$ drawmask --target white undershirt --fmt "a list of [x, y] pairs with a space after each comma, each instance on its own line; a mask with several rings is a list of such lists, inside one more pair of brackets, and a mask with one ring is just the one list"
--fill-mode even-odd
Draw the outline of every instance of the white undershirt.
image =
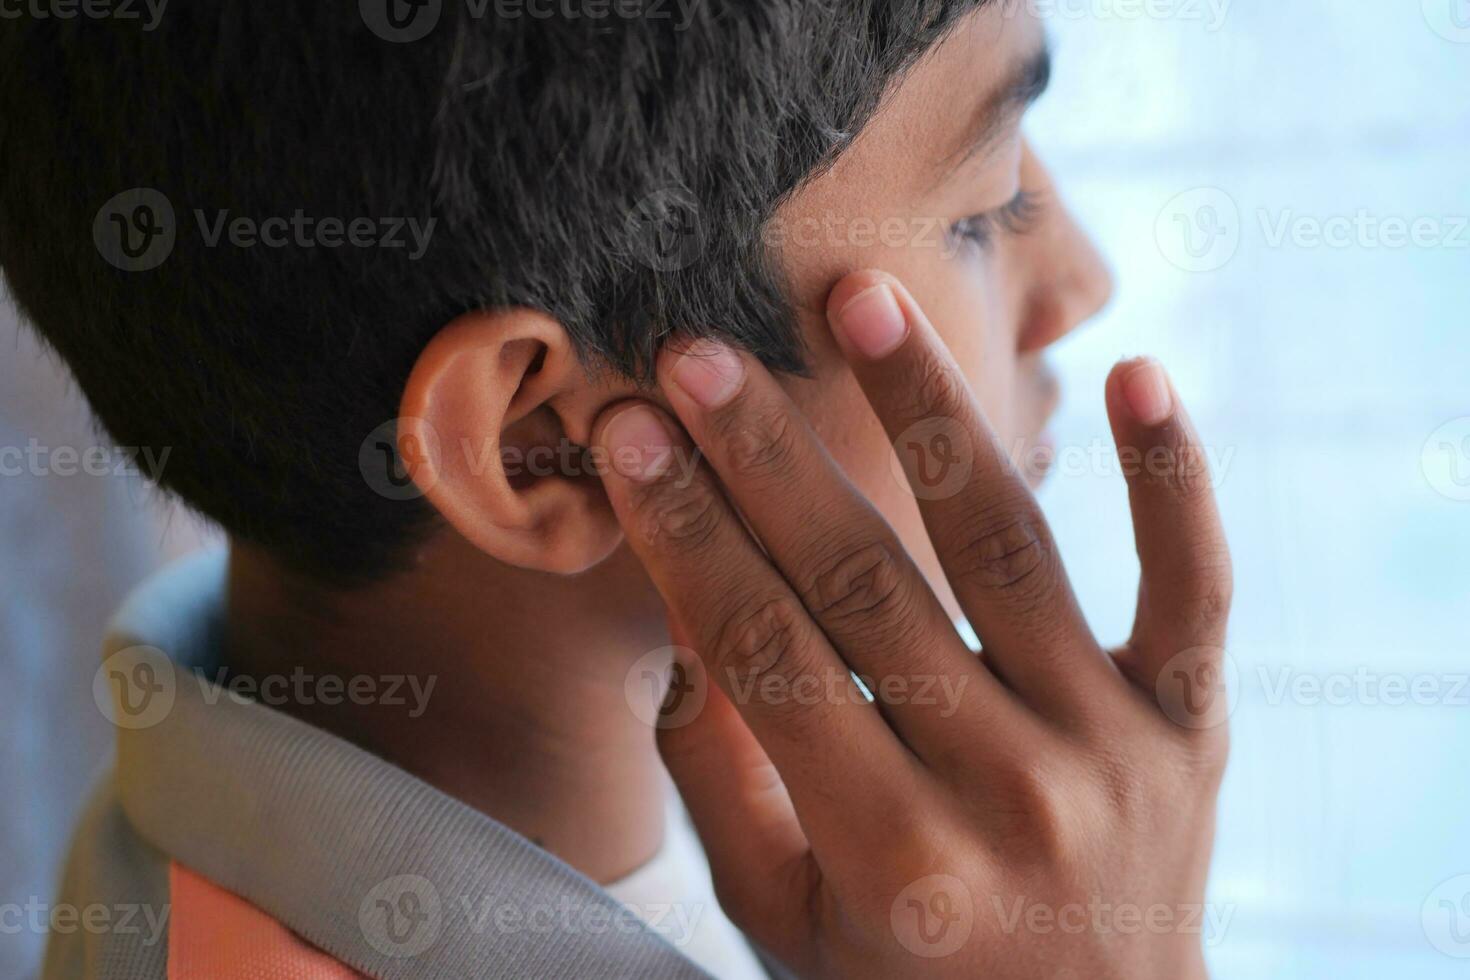
[[676, 794], [671, 792], [666, 814], [664, 843], [657, 855], [645, 865], [604, 888], [686, 956], [720, 980], [768, 980], [768, 975], [741, 932], [731, 923], [720, 908], [714, 894], [707, 861], [695, 832]]

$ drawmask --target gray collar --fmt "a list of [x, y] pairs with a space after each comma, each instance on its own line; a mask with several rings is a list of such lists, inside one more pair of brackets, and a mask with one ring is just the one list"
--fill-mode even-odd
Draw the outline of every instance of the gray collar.
[[518, 834], [360, 748], [263, 705], [242, 701], [215, 686], [208, 670], [219, 648], [225, 561], [220, 552], [188, 560], [158, 576], [120, 610], [108, 635], [105, 672], [128, 702], [118, 712], [118, 795], [129, 820], [142, 837], [173, 858], [257, 906], [314, 945], [359, 971], [378, 977], [602, 977], [691, 978], [708, 976], [591, 881]]

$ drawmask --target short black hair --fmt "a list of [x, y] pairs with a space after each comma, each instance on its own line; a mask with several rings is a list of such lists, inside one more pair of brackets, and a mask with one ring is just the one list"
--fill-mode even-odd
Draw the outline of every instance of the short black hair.
[[[173, 0], [156, 21], [25, 16], [0, 24], [0, 162], [0, 262], [19, 308], [70, 366], [101, 422], [119, 445], [170, 448], [160, 483], [234, 534], [316, 578], [347, 583], [390, 572], [433, 514], [424, 502], [375, 492], [358, 465], [365, 436], [392, 420], [414, 361], [437, 330], [464, 311], [518, 304], [546, 311], [564, 325], [585, 362], [646, 380], [657, 349], [672, 331], [718, 335], [786, 372], [804, 363], [793, 308], [760, 230], [790, 193], [833, 160], [871, 116], [887, 87], [962, 14], [985, 0], [529, 0], [314, 0], [304, 3]], [[232, 244], [231, 220], [277, 218], [253, 248]], [[415, 240], [401, 220], [434, 221], [426, 242]], [[307, 238], [287, 227], [305, 220]]]

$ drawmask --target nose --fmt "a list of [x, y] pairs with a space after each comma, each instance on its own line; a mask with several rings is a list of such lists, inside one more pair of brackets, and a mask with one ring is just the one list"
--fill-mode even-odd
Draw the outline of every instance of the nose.
[[1089, 320], [1106, 307], [1114, 292], [1113, 276], [1106, 262], [1091, 239], [1062, 202], [1040, 162], [1027, 146], [1024, 166], [1034, 168], [1030, 180], [1043, 187], [1047, 200], [1041, 225], [1026, 236], [1031, 283], [1025, 294], [1019, 345], [1021, 352], [1035, 351], [1055, 343]]

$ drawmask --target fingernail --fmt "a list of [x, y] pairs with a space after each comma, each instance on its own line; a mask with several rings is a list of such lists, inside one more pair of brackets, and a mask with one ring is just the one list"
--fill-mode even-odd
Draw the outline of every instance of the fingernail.
[[1125, 375], [1123, 382], [1123, 393], [1130, 410], [1139, 422], [1148, 426], [1158, 425], [1166, 420], [1173, 412], [1173, 395], [1163, 367], [1153, 358], [1144, 358]]
[[650, 483], [668, 471], [672, 455], [672, 440], [668, 429], [653, 409], [644, 405], [634, 405], [623, 410], [607, 423], [602, 440], [608, 452], [612, 469], [626, 478], [639, 483]]
[[866, 358], [878, 360], [893, 352], [905, 339], [908, 329], [907, 321], [890, 286], [884, 282], [866, 290], [851, 299], [838, 313], [836, 325], [851, 346]]
[[741, 388], [745, 374], [744, 362], [737, 353], [725, 345], [711, 340], [701, 339], [691, 344], [679, 358], [672, 369], [672, 379], [686, 394], [703, 408], [716, 409], [729, 402]]

